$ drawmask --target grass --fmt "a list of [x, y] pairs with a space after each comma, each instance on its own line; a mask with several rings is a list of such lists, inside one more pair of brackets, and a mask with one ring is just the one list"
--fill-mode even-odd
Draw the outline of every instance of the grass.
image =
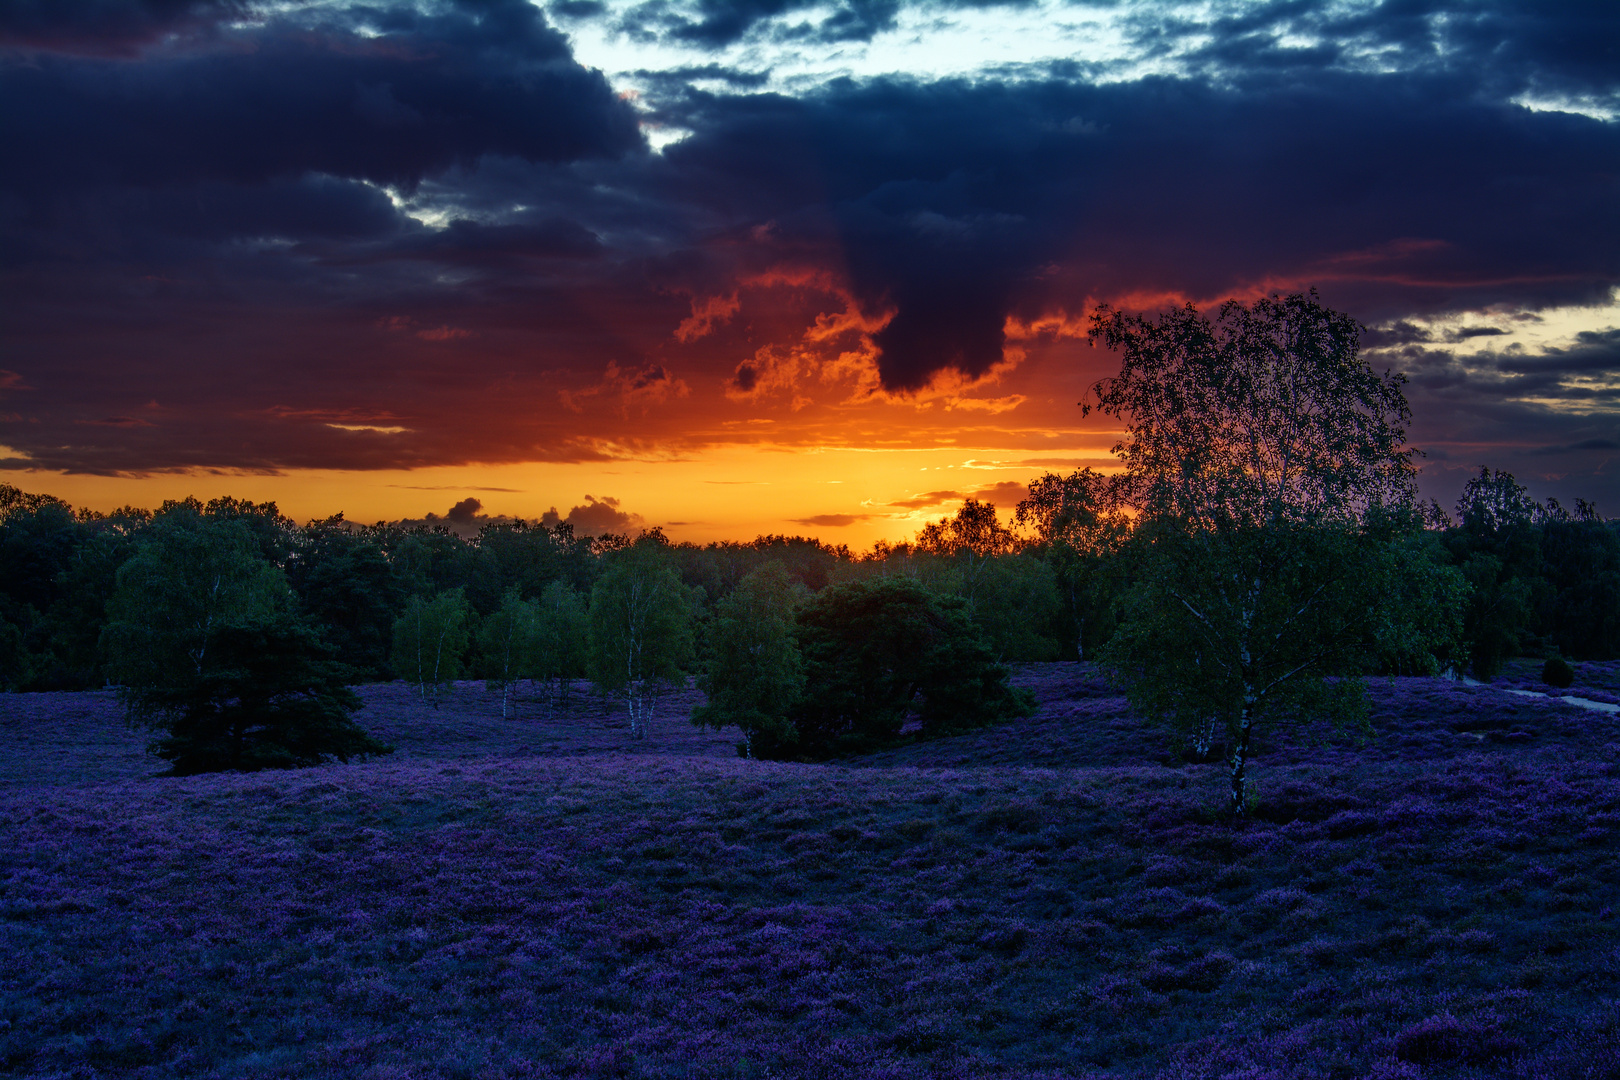
[[[629, 743], [620, 714], [586, 694], [568, 714], [500, 721], [496, 699], [469, 683], [438, 711], [413, 702], [401, 685], [368, 687], [363, 723], [401, 748], [391, 759], [287, 773], [162, 779], [106, 695], [23, 695], [0, 698], [0, 1074], [45, 1077], [1211, 1077], [1619, 1077], [1620, 727], [1611, 715], [1423, 679], [1373, 684], [1377, 738], [1359, 750], [1269, 740], [1254, 764], [1261, 799], [1253, 822], [1223, 820], [1221, 768], [1187, 764], [1078, 665], [1035, 665], [1019, 674], [1042, 704], [1030, 721], [828, 767], [738, 761], [730, 737], [686, 725], [690, 696], [672, 702], [646, 743]], [[1580, 665], [1588, 684], [1614, 685], [1617, 665]]]

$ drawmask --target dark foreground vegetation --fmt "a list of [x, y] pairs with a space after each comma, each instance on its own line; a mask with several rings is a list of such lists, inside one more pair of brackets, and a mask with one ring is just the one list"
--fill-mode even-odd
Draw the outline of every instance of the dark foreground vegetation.
[[[0, 697], [0, 1073], [27, 1077], [769, 1077], [1557, 1078], [1615, 1077], [1620, 1054], [1620, 920], [1620, 728], [1612, 715], [1428, 677], [1370, 681], [1372, 740], [1359, 748], [1260, 738], [1254, 752], [1257, 801], [1249, 819], [1227, 816], [1225, 768], [1186, 762], [1086, 665], [1022, 667], [1014, 681], [1039, 701], [1030, 719], [861, 757], [859, 767], [739, 760], [728, 735], [685, 723], [691, 690], [635, 741], [623, 706], [578, 687], [565, 710], [530, 683], [518, 687], [515, 719], [501, 719], [501, 693], [460, 682], [436, 709], [400, 683], [364, 687], [359, 722], [397, 752], [349, 767], [159, 779], [111, 693]], [[1570, 693], [1619, 701], [1620, 665], [1581, 663]], [[1505, 685], [1538, 686], [1540, 664], [1511, 663]]]

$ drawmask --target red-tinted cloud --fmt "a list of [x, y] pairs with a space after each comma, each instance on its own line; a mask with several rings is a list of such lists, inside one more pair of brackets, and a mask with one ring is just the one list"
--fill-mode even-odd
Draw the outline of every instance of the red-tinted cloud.
[[[785, 446], [837, 441], [905, 445], [990, 432], [1038, 460], [1074, 450], [1051, 434], [1076, 422], [1072, 402], [1109, 359], [1080, 345], [1086, 311], [1103, 299], [1142, 307], [1320, 285], [1327, 302], [1380, 327], [1377, 356], [1406, 367], [1432, 469], [1498, 448], [1543, 463], [1599, 497], [1615, 489], [1603, 449], [1620, 438], [1610, 391], [1620, 364], [1607, 339], [1496, 356], [1488, 333], [1426, 342], [1401, 329], [1447, 311], [1524, 310], [1606, 299], [1620, 280], [1620, 129], [1613, 123], [1511, 104], [1528, 91], [1608, 102], [1618, 87], [1613, 7], [1543, 8], [1504, 2], [1434, 8], [1429, 18], [1268, 7], [1191, 30], [1144, 16], [1128, 32], [1184, 58], [1181, 76], [1100, 79], [1064, 64], [972, 79], [870, 78], [772, 94], [719, 67], [654, 79], [639, 111], [571, 57], [567, 40], [527, 1], [268, 7], [240, 20], [241, 5], [101, 0], [0, 7], [0, 96], [29, 106], [0, 112], [0, 285], [4, 466], [106, 473], [199, 469], [393, 468], [485, 462], [662, 459], [762, 437], [761, 419]], [[763, 33], [794, 6], [674, 4], [648, 11], [648, 31], [699, 45]], [[814, 34], [869, 36], [901, 7], [833, 7]], [[642, 141], [643, 120], [692, 132], [658, 154]], [[730, 83], [726, 95], [694, 88], [696, 77]]]

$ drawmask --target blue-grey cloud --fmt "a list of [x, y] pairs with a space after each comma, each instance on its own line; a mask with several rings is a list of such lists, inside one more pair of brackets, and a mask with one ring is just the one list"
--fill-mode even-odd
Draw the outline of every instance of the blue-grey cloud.
[[[1616, 437], [1603, 417], [1561, 421], [1544, 400], [1606, 402], [1604, 382], [1572, 375], [1613, 372], [1613, 341], [1599, 334], [1559, 351], [1489, 354], [1473, 368], [1441, 351], [1420, 316], [1606, 300], [1620, 280], [1620, 124], [1512, 104], [1522, 94], [1610, 101], [1620, 80], [1613, 5], [1411, 2], [1325, 8], [1289, 3], [1245, 5], [1202, 25], [1174, 23], [1147, 4], [1122, 9], [1139, 57], [1157, 53], [1176, 74], [1098, 82], [1082, 63], [1031, 65], [959, 79], [893, 76], [767, 91], [763, 75], [707, 62], [642, 76], [642, 113], [573, 57], [567, 39], [522, 0], [265, 7], [103, 0], [57, 6], [0, 0], [0, 99], [30, 106], [0, 111], [0, 255], [11, 269], [0, 306], [6, 361], [30, 386], [0, 401], [0, 440], [40, 466], [109, 472], [171, 468], [383, 467], [483, 460], [594, 460], [625, 425], [605, 390], [586, 401], [601, 417], [570, 413], [559, 392], [611, 384], [602, 372], [665, 371], [696, 389], [720, 387], [792, 311], [738, 319], [675, 363], [668, 344], [695, 296], [727, 296], [742, 279], [785, 263], [826, 267], [868, 312], [894, 312], [877, 337], [881, 381], [894, 392], [917, 390], [945, 370], [980, 377], [1002, 359], [1006, 319], [1128, 294], [1212, 298], [1259, 287], [1319, 285], [1328, 302], [1380, 328], [1367, 341], [1413, 371], [1413, 394], [1439, 431], [1521, 432], [1523, 445], [1570, 446]], [[709, 48], [758, 36], [868, 34], [902, 8], [810, 7], [768, 2], [647, 7], [644, 28]], [[642, 142], [642, 121], [691, 133], [657, 155]], [[564, 18], [619, 19], [619, 9], [578, 2], [551, 8]], [[1488, 327], [1453, 335], [1489, 345]]]

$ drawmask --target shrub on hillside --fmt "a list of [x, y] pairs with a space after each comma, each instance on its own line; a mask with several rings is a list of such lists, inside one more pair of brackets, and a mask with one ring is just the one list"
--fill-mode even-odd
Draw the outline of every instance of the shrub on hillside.
[[344, 681], [350, 669], [332, 659], [335, 649], [322, 643], [313, 628], [286, 615], [219, 628], [197, 675], [167, 686], [125, 690], [126, 699], [161, 733], [151, 751], [170, 762], [175, 776], [223, 770], [245, 771], [315, 765], [334, 758], [342, 761], [393, 752], [391, 748], [368, 735], [350, 717], [362, 703]]
[[1543, 666], [1541, 677], [1544, 683], [1560, 689], [1565, 689], [1571, 686], [1574, 680], [1574, 671], [1571, 665], [1560, 657], [1555, 656], [1548, 659]]

